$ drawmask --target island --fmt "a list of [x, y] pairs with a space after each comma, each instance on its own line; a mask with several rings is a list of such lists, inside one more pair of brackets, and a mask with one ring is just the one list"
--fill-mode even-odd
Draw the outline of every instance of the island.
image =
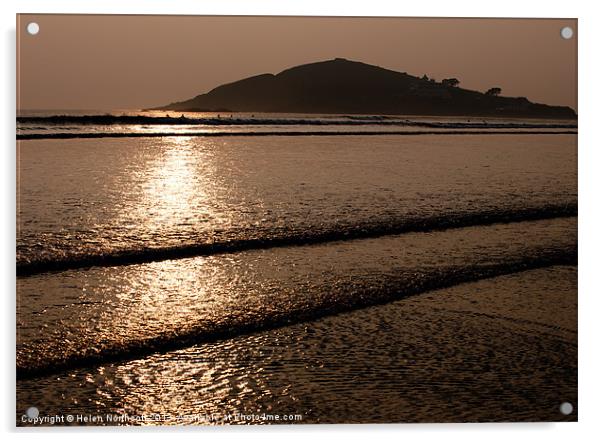
[[574, 119], [578, 116], [572, 108], [565, 106], [555, 106], [531, 102], [525, 97], [511, 97], [501, 96], [501, 87], [494, 86], [483, 92], [459, 88], [460, 81], [455, 78], [447, 78], [437, 81], [425, 75], [419, 77], [360, 62], [337, 58], [332, 60], [301, 65], [287, 69], [277, 74], [266, 73], [219, 86], [210, 91], [187, 100], [173, 103], [147, 110], [169, 110], [187, 112], [255, 112], [278, 113], [347, 114], [509, 117]]

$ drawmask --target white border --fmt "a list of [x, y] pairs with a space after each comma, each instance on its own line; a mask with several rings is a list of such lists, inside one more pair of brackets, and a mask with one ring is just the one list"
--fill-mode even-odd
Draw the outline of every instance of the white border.
[[[533, 437], [564, 441], [574, 437], [586, 439], [599, 431], [597, 425], [601, 396], [599, 373], [601, 364], [600, 348], [602, 300], [599, 288], [598, 261], [602, 244], [600, 238], [601, 162], [602, 144], [600, 134], [602, 75], [599, 44], [602, 40], [600, 9], [594, 1], [542, 1], [506, 0], [499, 2], [460, 0], [430, 0], [423, 2], [305, 0], [301, 1], [271, 0], [215, 0], [211, 2], [196, 0], [106, 0], [102, 1], [36, 0], [0, 1], [3, 41], [0, 74], [2, 78], [2, 136], [5, 141], [1, 149], [2, 181], [1, 201], [3, 210], [0, 249], [2, 276], [4, 284], [2, 329], [4, 341], [2, 347], [1, 379], [4, 384], [1, 403], [2, 427], [11, 437], [15, 435], [14, 422], [14, 335], [15, 153], [15, 61], [15, 13], [70, 13], [278, 15], [389, 16], [524, 17], [579, 18], [579, 299], [579, 423], [551, 424], [493, 424], [353, 426], [255, 427], [215, 429], [209, 428], [182, 428], [176, 432], [171, 429], [86, 429], [85, 436], [93, 439], [136, 434], [153, 439], [180, 437], [195, 439], [218, 436], [234, 439], [245, 438], [304, 439], [308, 437], [340, 435], [348, 440], [365, 439], [373, 429], [379, 432], [376, 436], [395, 438], [420, 436], [429, 439], [461, 440], [482, 439], [484, 435], [490, 440]], [[80, 438], [84, 429], [45, 431], [36, 430], [37, 436], [26, 428], [24, 435], [48, 438]]]

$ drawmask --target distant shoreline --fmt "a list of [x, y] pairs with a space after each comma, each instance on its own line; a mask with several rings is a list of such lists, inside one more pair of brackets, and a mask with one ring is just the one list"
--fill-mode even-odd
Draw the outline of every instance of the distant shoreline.
[[[102, 125], [125, 124], [180, 125], [330, 125], [368, 125], [405, 126], [439, 128], [562, 128], [577, 128], [576, 118], [536, 118], [536, 120], [567, 121], [575, 121], [575, 123], [553, 124], [531, 122], [507, 122], [485, 121], [483, 116], [449, 116], [455, 120], [447, 121], [420, 121], [416, 118], [429, 118], [429, 116], [381, 115], [349, 114], [312, 114], [308, 117], [304, 118], [298, 116], [292, 117], [261, 117], [249, 116], [245, 111], [242, 115], [223, 115], [197, 117], [164, 115], [166, 116], [97, 114], [77, 115], [62, 114], [39, 116], [20, 116], [16, 118], [17, 123], [26, 124], [30, 123], [47, 124], [89, 124]], [[533, 120], [533, 118], [511, 118], [523, 121]], [[490, 119], [506, 121], [509, 119], [496, 117]], [[466, 119], [466, 121], [456, 121], [456, 119]]]
[[294, 132], [201, 132], [139, 133], [116, 133], [110, 132], [102, 133], [98, 132], [94, 133], [57, 133], [16, 134], [16, 140], [54, 139], [99, 138], [134, 138], [157, 137], [255, 137], [261, 136], [265, 137], [270, 136], [290, 137], [295, 136], [384, 136], [388, 135], [403, 136], [434, 135], [577, 135], [578, 131], [545, 131], [541, 130], [537, 131], [505, 131], [493, 130], [489, 131], [479, 130], [443, 130], [441, 131], [362, 131], [338, 132], [334, 131]]

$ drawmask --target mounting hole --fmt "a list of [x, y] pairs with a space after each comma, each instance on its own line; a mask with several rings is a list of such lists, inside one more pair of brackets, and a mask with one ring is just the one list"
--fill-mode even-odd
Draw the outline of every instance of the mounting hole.
[[572, 38], [574, 33], [572, 28], [567, 26], [568, 27], [563, 27], [560, 32], [562, 38], [567, 40]]
[[31, 407], [26, 410], [26, 416], [29, 418], [34, 419], [38, 417], [39, 415], [39, 410], [35, 407]]
[[32, 22], [27, 25], [27, 31], [30, 35], [34, 35], [38, 34], [40, 29], [39, 25], [35, 22]]
[[563, 402], [560, 406], [560, 412], [564, 415], [570, 415], [573, 411], [573, 405], [569, 402]]

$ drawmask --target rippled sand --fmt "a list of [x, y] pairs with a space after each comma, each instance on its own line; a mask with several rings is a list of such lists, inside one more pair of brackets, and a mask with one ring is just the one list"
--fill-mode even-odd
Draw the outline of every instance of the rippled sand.
[[[229, 423], [250, 422], [235, 419], [237, 415], [301, 415], [301, 423], [519, 421], [575, 421], [577, 412], [565, 417], [558, 411], [561, 402], [570, 401], [577, 408], [577, 269], [571, 266], [556, 266], [497, 277], [430, 292], [385, 305], [371, 307], [310, 322], [206, 344], [125, 362], [69, 371], [62, 375], [19, 381], [17, 385], [18, 419], [29, 405], [36, 405], [43, 416], [57, 413], [90, 415], [123, 414], [138, 416], [160, 413], [171, 417], [166, 423], [224, 423], [223, 418], [230, 415]], [[153, 424], [157, 422], [137, 420], [141, 424]]]
[[304, 247], [288, 247], [134, 265], [66, 271], [22, 278], [18, 279], [19, 299], [18, 309], [17, 363], [19, 375], [49, 368], [66, 369], [83, 364], [143, 355], [159, 350], [178, 348], [221, 336], [230, 336], [398, 299], [410, 295], [463, 282], [559, 262], [575, 262], [576, 238], [576, 218], [555, 219], [454, 229], [437, 232], [405, 234], [366, 240], [345, 241]]

